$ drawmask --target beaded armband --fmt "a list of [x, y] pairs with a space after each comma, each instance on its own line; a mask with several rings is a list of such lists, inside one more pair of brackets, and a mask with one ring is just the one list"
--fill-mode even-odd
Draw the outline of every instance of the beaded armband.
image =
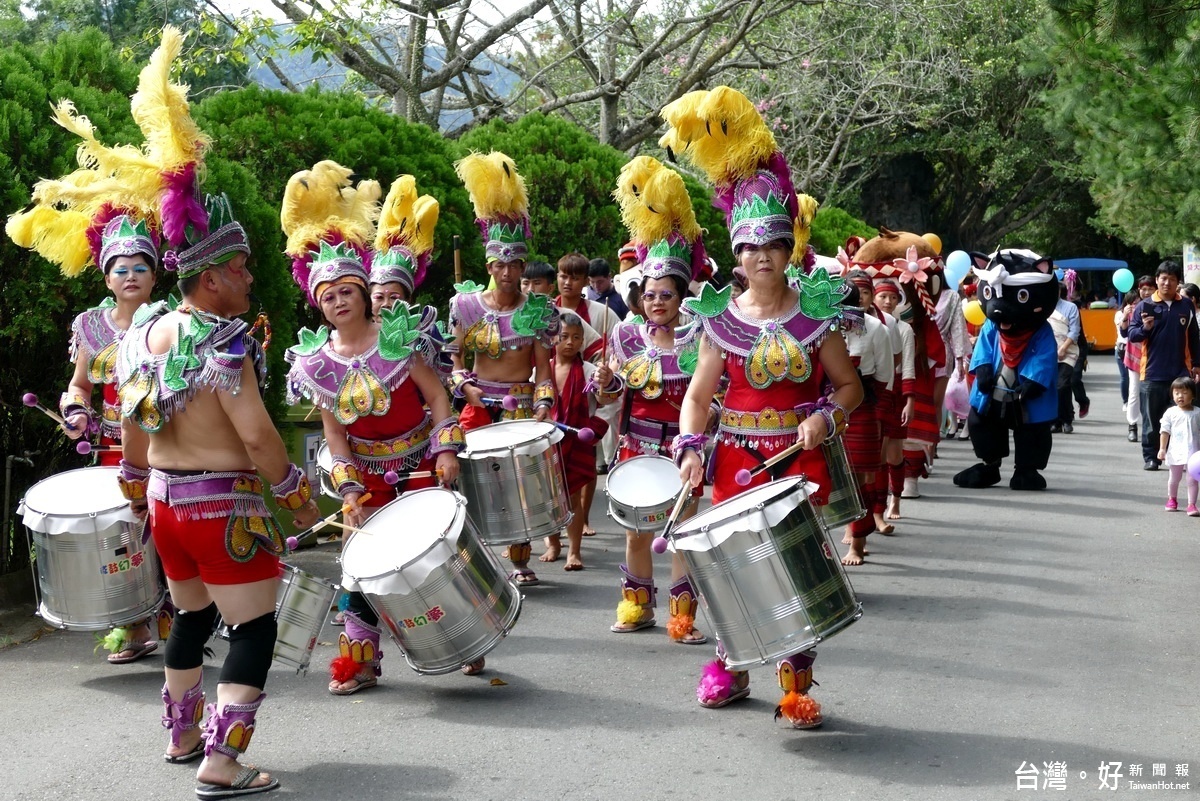
[[90, 422], [94, 417], [94, 411], [91, 406], [90, 399], [77, 392], [65, 392], [61, 395], [59, 407], [60, 413], [63, 418], [67, 419], [73, 415], [82, 413], [88, 417]]
[[275, 501], [280, 507], [293, 511], [299, 509], [311, 500], [311, 488], [307, 476], [294, 464], [290, 464], [287, 476], [279, 484], [273, 484], [271, 488]]
[[434, 427], [430, 434], [428, 455], [434, 456], [444, 452], [461, 453], [465, 448], [465, 435], [463, 429], [453, 417], [449, 417]]
[[624, 382], [620, 376], [615, 373], [607, 386], [598, 389], [598, 396], [606, 402], [609, 402], [620, 395], [623, 391], [625, 387]]
[[467, 386], [477, 386], [476, 373], [465, 370], [456, 370], [451, 373], [449, 381], [449, 386], [454, 397], [461, 399], [465, 397], [463, 389]]
[[118, 477], [118, 482], [122, 494], [128, 501], [145, 501], [147, 496], [147, 484], [150, 473], [149, 469], [138, 468], [123, 458], [120, 462], [120, 473]]
[[677, 465], [681, 464], [684, 454], [689, 450], [694, 451], [699, 457], [703, 465], [705, 455], [704, 448], [710, 438], [704, 434], [679, 434], [673, 438], [670, 448], [672, 456]]
[[534, 393], [534, 408], [544, 408], [548, 409], [554, 406], [555, 398], [555, 388], [552, 380], [547, 379], [537, 384]]
[[839, 404], [827, 398], [822, 398], [817, 404], [816, 411], [825, 419], [828, 429], [826, 439], [828, 440], [842, 434], [847, 426], [848, 416], [844, 408]]
[[360, 470], [351, 460], [343, 457], [335, 457], [330, 473], [330, 477], [335, 490], [344, 497], [348, 494], [353, 492], [364, 493], [366, 489]]

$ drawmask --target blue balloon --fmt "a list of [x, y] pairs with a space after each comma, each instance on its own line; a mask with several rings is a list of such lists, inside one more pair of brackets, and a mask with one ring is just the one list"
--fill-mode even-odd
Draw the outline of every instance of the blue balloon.
[[971, 258], [965, 251], [957, 250], [949, 254], [945, 263], [945, 272], [947, 280], [950, 286], [957, 287], [965, 277], [973, 264]]
[[1135, 279], [1133, 274], [1128, 268], [1122, 268], [1114, 271], [1112, 280], [1114, 288], [1123, 293], [1129, 292], [1133, 287]]
[[1065, 274], [1062, 268], [1056, 268], [1054, 272], [1055, 272], [1055, 276], [1058, 281], [1063, 281], [1065, 277]]

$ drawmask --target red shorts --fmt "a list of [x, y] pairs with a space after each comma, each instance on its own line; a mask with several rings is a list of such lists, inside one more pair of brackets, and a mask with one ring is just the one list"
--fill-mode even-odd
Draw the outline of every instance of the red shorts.
[[199, 577], [205, 584], [218, 585], [244, 584], [278, 577], [280, 559], [260, 545], [248, 562], [238, 562], [232, 559], [226, 547], [226, 532], [230, 518], [186, 519], [177, 516], [168, 504], [151, 498], [149, 504], [150, 526], [157, 552], [167, 578], [176, 581], [185, 581]]

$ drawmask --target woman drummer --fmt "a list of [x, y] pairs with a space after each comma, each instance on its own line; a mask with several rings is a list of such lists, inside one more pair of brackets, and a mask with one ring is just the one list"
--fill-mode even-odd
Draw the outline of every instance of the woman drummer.
[[[703, 479], [704, 431], [711, 401], [723, 378], [728, 380], [714, 454], [713, 503], [718, 503], [753, 487], [784, 476], [806, 475], [822, 488], [810, 499], [822, 505], [828, 496], [829, 476], [819, 445], [842, 428], [846, 419], [862, 399], [862, 389], [839, 329], [844, 312], [839, 303], [845, 292], [841, 281], [822, 272], [799, 276], [799, 290], [789, 287], [786, 271], [795, 243], [792, 214], [785, 204], [791, 187], [770, 171], [761, 170], [734, 186], [729, 228], [737, 264], [746, 272], [748, 289], [733, 303], [728, 288], [719, 293], [706, 286], [699, 298], [689, 299], [684, 308], [698, 317], [703, 329], [698, 365], [682, 404], [679, 435], [672, 446], [684, 480], [698, 487]], [[812, 681], [813, 650], [784, 658], [777, 671], [785, 695], [780, 711], [796, 728], [810, 728], [821, 724], [820, 706], [806, 695]], [[705, 668], [697, 693], [700, 704], [713, 709], [749, 695], [748, 674], [725, 670], [718, 645], [718, 660]], [[736, 481], [739, 471], [751, 469], [797, 443], [804, 448], [769, 472], [758, 472], [745, 487]], [[826, 380], [833, 390], [826, 399], [821, 388]]]
[[[295, 275], [332, 330], [322, 326], [315, 335], [302, 330], [300, 344], [289, 349], [288, 401], [294, 404], [303, 395], [321, 409], [324, 432], [333, 460], [331, 479], [346, 504], [345, 524], [357, 527], [401, 492], [453, 482], [458, 476], [457, 455], [465, 443], [443, 388], [431, 364], [436, 355], [426, 327], [435, 315], [430, 308], [419, 313], [401, 301], [381, 311], [378, 321], [371, 313], [368, 274], [350, 231], [343, 230], [338, 245], [323, 241], [308, 260], [296, 254], [303, 242], [288, 241]], [[339, 656], [331, 663], [330, 693], [347, 696], [376, 685], [380, 671], [380, 633], [378, 617], [360, 592], [351, 592], [345, 618], [345, 630], [339, 639]], [[433, 222], [426, 218], [429, 236], [419, 239], [379, 237], [386, 249], [374, 255], [377, 267], [415, 273], [432, 246]], [[284, 209], [305, 206], [288, 200], [316, 185], [299, 173], [289, 182]], [[284, 211], [284, 229], [288, 234], [304, 228]], [[483, 669], [483, 659], [463, 668], [469, 675]], [[395, 186], [386, 205], [397, 203]], [[357, 193], [370, 192], [371, 186], [359, 185]], [[406, 478], [412, 472], [430, 475]]]
[[[639, 164], [652, 167], [653, 173], [634, 194], [628, 174], [638, 165], [637, 159], [622, 171], [616, 195], [634, 243], [642, 272], [641, 302], [646, 320], [620, 323], [610, 335], [609, 365], [625, 386], [620, 423], [618, 462], [645, 455], [666, 456], [672, 439], [679, 433], [680, 405], [695, 365], [698, 326], [681, 327], [681, 305], [705, 255], [691, 201], [679, 174], [644, 156]], [[617, 621], [609, 628], [616, 633], [628, 633], [654, 626], [656, 598], [651, 547], [655, 532], [643, 533], [626, 530], [626, 564], [620, 565], [622, 599], [617, 608]], [[681, 644], [703, 644], [708, 638], [694, 627], [697, 600], [680, 554], [672, 557], [668, 635]], [[665, 217], [671, 221], [665, 233], [662, 226]], [[697, 486], [693, 496], [699, 498], [702, 489]], [[687, 511], [694, 512], [694, 502]]]
[[[103, 272], [105, 284], [113, 296], [99, 305], [80, 314], [73, 320], [70, 357], [75, 366], [69, 385], [60, 402], [60, 412], [66, 423], [62, 429], [71, 440], [99, 433], [98, 464], [105, 466], [119, 465], [121, 458], [120, 402], [117, 395], [116, 366], [118, 344], [130, 325], [135, 311], [149, 300], [155, 283], [158, 254], [156, 242], [145, 223], [123, 214], [112, 218], [104, 225], [96, 262]], [[131, 626], [115, 629], [103, 642], [111, 651], [107, 660], [113, 664], [123, 664], [135, 661], [156, 650], [159, 632], [151, 632], [149, 618]], [[101, 387], [102, 400], [101, 413], [96, 415], [91, 402], [96, 385]], [[170, 612], [163, 611], [163, 623], [169, 627]]]

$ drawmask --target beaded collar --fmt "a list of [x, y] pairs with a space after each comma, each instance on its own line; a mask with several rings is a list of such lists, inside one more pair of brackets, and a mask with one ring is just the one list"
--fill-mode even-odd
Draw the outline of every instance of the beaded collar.
[[450, 322], [452, 330], [462, 329], [464, 333], [463, 350], [483, 354], [498, 360], [505, 350], [519, 350], [536, 342], [549, 349], [553, 347], [553, 340], [558, 328], [558, 313], [545, 295], [530, 294], [522, 304], [515, 309], [501, 312], [488, 307], [483, 300], [484, 288], [470, 282], [454, 285], [459, 294], [452, 298], [450, 304]]

